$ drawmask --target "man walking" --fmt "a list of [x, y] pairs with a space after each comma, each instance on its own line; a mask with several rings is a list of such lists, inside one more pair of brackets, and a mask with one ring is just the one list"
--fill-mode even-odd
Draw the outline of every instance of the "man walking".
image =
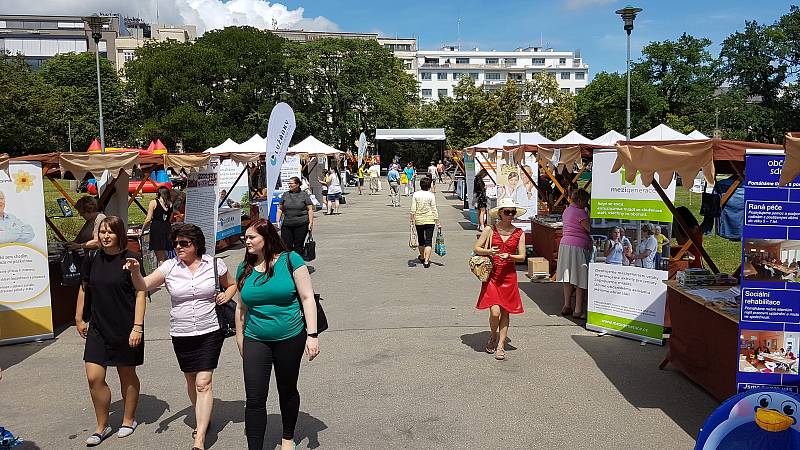
[[395, 165], [392, 165], [387, 175], [387, 180], [389, 184], [390, 190], [390, 195], [392, 202], [392, 207], [400, 207], [399, 191], [400, 183], [400, 175]]

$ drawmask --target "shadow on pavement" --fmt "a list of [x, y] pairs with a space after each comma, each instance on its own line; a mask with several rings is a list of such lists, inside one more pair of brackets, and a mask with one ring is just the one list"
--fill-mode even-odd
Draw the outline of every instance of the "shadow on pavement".
[[476, 231], [477, 233], [477, 226], [468, 221], [459, 221], [458, 223], [461, 228], [466, 231]]
[[[146, 394], [140, 394], [138, 407], [136, 413], [136, 421], [140, 424], [154, 424], [170, 407], [168, 403], [154, 396]], [[124, 406], [123, 399], [119, 399], [112, 403], [110, 409], [110, 423], [113, 423], [112, 427], [118, 427], [122, 421]], [[119, 417], [119, 422], [114, 421], [115, 417]], [[112, 392], [112, 396], [117, 394]]]
[[27, 441], [23, 439], [23, 443], [18, 446], [14, 447], [12, 447], [16, 450], [41, 450], [41, 446], [40, 448], [35, 442]]
[[[237, 401], [226, 401], [218, 399], [214, 399], [214, 405], [210, 425], [206, 435], [205, 445], [208, 449], [217, 443], [219, 433], [230, 423], [244, 423], [244, 408], [245, 402], [241, 400]], [[161, 433], [169, 429], [171, 425], [182, 417], [182, 421], [186, 428], [187, 441], [191, 439], [191, 435], [196, 423], [194, 412], [194, 408], [190, 405], [185, 408], [166, 418], [160, 421], [155, 433]], [[225, 445], [225, 449], [231, 445]]]
[[[294, 437], [298, 449], [303, 446], [303, 441], [307, 440], [307, 447], [313, 449], [320, 447], [319, 433], [329, 427], [322, 421], [314, 417], [307, 413], [301, 411], [299, 414]], [[282, 435], [282, 427], [281, 416], [278, 414], [268, 414], [267, 429], [265, 437], [266, 448], [274, 448], [270, 446], [280, 447]], [[244, 409], [241, 410], [243, 415]]]
[[[0, 347], [0, 368], [6, 370], [22, 362], [50, 345], [56, 341], [54, 338], [42, 341], [9, 345]], [[69, 327], [64, 327], [59, 329], [55, 334], [59, 334]]]
[[653, 408], [660, 409], [689, 435], [696, 439], [699, 430], [706, 418], [718, 405], [717, 401], [695, 384], [688, 382], [686, 377], [674, 370], [659, 370], [658, 365], [663, 359], [666, 348], [653, 345], [641, 346], [639, 342], [619, 337], [573, 336], [572, 339], [591, 356], [600, 370], [633, 407], [644, 409]]
[[[485, 353], [485, 348], [490, 336], [490, 332], [487, 330], [480, 332], [462, 335], [461, 338], [462, 343], [477, 352]], [[511, 339], [507, 337], [505, 348], [506, 351], [513, 351], [519, 349], [511, 344], [510, 345]], [[509, 329], [509, 333], [513, 332], [513, 325]]]
[[535, 303], [544, 314], [555, 316], [559, 316], [563, 305], [563, 289], [561, 283], [537, 283], [529, 281], [525, 274], [518, 272], [519, 286], [523, 293]]

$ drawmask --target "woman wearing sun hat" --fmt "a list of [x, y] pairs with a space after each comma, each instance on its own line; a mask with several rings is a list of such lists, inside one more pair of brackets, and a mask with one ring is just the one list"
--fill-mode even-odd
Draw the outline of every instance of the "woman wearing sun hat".
[[[481, 309], [490, 309], [489, 323], [490, 327], [490, 338], [485, 347], [486, 352], [494, 355], [497, 360], [505, 359], [504, 345], [506, 341], [511, 314], [519, 314], [524, 312], [518, 286], [515, 263], [525, 261], [525, 244], [523, 230], [514, 226], [512, 222], [514, 218], [524, 215], [526, 210], [515, 203], [512, 198], [503, 198], [498, 201], [498, 206], [489, 210], [489, 216], [500, 219], [494, 226], [485, 228], [474, 247], [475, 254], [492, 257], [493, 268], [488, 281], [483, 283], [476, 308]], [[488, 239], [490, 243], [488, 250], [485, 246]]]

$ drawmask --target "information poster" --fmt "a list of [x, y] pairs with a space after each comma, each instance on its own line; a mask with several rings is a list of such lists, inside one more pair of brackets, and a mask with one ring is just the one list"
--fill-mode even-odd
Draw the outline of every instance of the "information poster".
[[206, 248], [208, 254], [214, 257], [218, 222], [219, 205], [218, 182], [218, 174], [219, 162], [218, 158], [212, 158], [207, 168], [192, 172], [188, 175], [186, 197], [185, 222], [197, 225], [203, 232], [207, 243]]
[[[475, 166], [476, 166], [474, 156], [470, 156], [465, 151], [463, 154], [463, 160], [465, 171], [465, 187], [464, 208], [470, 211], [470, 219], [473, 223], [477, 223], [476, 202], [474, 198], [474, 181], [476, 173]], [[472, 220], [473, 211], [476, 219]]]
[[784, 160], [783, 151], [748, 150], [746, 158], [744, 226], [742, 236], [741, 304], [739, 328], [737, 391], [743, 391], [754, 387], [779, 386], [797, 392], [800, 385], [798, 374], [798, 355], [800, 348], [800, 279], [797, 261], [800, 257], [800, 176], [785, 187], [777, 186]]
[[531, 218], [536, 216], [538, 211], [538, 191], [532, 182], [531, 178], [535, 180], [538, 176], [538, 164], [533, 153], [527, 154], [524, 162], [520, 165], [500, 159], [497, 164], [497, 181], [498, 185], [496, 189], [497, 199], [508, 197], [512, 198], [517, 205], [526, 209], [526, 213], [514, 220], [514, 224], [526, 233], [531, 233]]
[[237, 208], [241, 205], [244, 198], [249, 195], [249, 178], [246, 165], [237, 163], [231, 159], [225, 159], [220, 164], [218, 168], [218, 182], [220, 191], [224, 190], [227, 196], [227, 200], [224, 206]]
[[42, 171], [40, 163], [20, 163], [12, 162], [9, 166], [9, 173], [0, 172], [0, 344], [10, 344], [53, 337], [53, 331], [47, 243], [44, 215]]
[[[666, 205], [653, 187], [644, 186], [638, 173], [633, 183], [625, 182], [624, 169], [616, 173], [610, 172], [617, 155], [614, 150], [595, 150], [593, 158], [591, 211], [593, 249], [588, 253], [593, 261], [589, 264], [587, 329], [609, 333], [661, 345], [663, 341], [663, 328], [666, 299], [666, 285], [662, 282], [668, 278], [668, 256], [672, 216]], [[676, 182], [672, 180], [664, 189], [670, 200], [674, 200]]]
[[488, 174], [483, 178], [485, 185], [487, 198], [493, 199], [497, 199], [497, 187], [496, 183], [497, 178], [496, 165], [495, 161], [490, 161], [488, 158], [487, 153], [475, 152], [475, 165], [476, 177], [484, 168]]

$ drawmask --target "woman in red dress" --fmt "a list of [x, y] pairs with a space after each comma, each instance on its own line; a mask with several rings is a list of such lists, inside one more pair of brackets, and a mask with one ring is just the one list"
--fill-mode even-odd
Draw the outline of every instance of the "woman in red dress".
[[[524, 312], [518, 286], [515, 263], [525, 261], [525, 245], [523, 230], [514, 226], [512, 222], [514, 218], [523, 215], [526, 210], [520, 207], [510, 198], [503, 198], [498, 202], [498, 206], [489, 211], [489, 215], [500, 219], [493, 227], [486, 227], [473, 248], [476, 255], [492, 256], [493, 267], [489, 280], [483, 283], [476, 308], [481, 309], [490, 309], [489, 323], [490, 327], [490, 338], [485, 347], [486, 352], [494, 355], [497, 360], [505, 360], [504, 345], [506, 341], [510, 319], [509, 314], [519, 314]], [[491, 239], [490, 249], [485, 248], [487, 239]]]

